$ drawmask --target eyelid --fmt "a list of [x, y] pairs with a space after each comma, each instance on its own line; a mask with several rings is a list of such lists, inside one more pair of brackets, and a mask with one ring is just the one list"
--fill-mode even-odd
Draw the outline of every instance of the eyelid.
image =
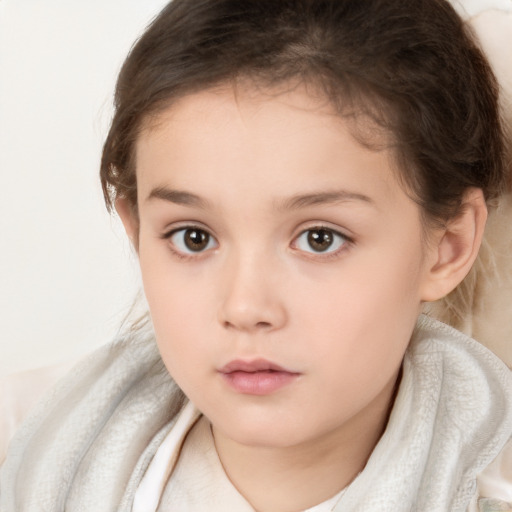
[[200, 222], [196, 221], [179, 221], [165, 227], [162, 231], [160, 238], [165, 239], [169, 238], [173, 234], [178, 231], [186, 229], [196, 229], [201, 230], [207, 233], [213, 237], [211, 230], [206, 226]]
[[354, 242], [354, 236], [348, 229], [333, 225], [331, 223], [323, 221], [312, 221], [310, 222], [302, 223], [300, 227], [294, 230], [295, 234], [293, 237], [294, 239], [306, 232], [316, 230], [324, 230], [333, 232], [340, 235], [348, 241], [352, 243]]

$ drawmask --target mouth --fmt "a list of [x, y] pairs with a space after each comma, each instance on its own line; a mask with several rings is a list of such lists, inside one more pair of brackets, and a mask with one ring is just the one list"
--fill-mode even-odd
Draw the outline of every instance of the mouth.
[[256, 395], [260, 396], [270, 394], [275, 392], [291, 383], [299, 377], [300, 373], [289, 370], [269, 361], [261, 359], [250, 361], [234, 360], [218, 370], [220, 374], [229, 387], [242, 394]]

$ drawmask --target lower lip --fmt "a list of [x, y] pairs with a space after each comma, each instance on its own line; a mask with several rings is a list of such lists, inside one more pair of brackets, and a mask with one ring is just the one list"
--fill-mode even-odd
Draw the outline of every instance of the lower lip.
[[264, 371], [254, 372], [234, 371], [229, 373], [223, 373], [222, 376], [231, 388], [240, 393], [260, 396], [270, 394], [284, 387], [294, 381], [299, 374], [282, 371]]

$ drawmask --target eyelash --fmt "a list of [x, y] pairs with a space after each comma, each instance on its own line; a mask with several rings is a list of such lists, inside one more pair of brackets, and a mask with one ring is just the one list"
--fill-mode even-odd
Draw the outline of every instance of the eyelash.
[[[325, 261], [337, 257], [355, 242], [352, 238], [334, 229], [324, 225], [314, 225], [300, 232], [293, 240], [291, 244], [292, 248], [306, 254], [311, 258], [319, 258]], [[209, 246], [213, 240], [218, 248], [218, 242], [207, 230], [200, 226], [194, 225], [186, 225], [171, 230], [161, 235], [161, 238], [170, 241], [169, 246], [174, 255], [181, 259], [186, 260], [196, 259], [213, 248]], [[298, 242], [302, 236], [316, 231], [317, 232], [321, 231], [333, 235], [334, 240], [338, 239], [339, 246], [334, 250], [329, 250], [330, 246], [324, 251], [315, 251], [314, 249], [310, 251], [297, 247]], [[176, 248], [176, 243], [172, 243], [172, 238], [181, 231], [183, 235], [188, 231], [194, 231], [194, 230], [206, 235], [208, 239], [207, 245], [204, 250], [193, 251], [187, 252]]]

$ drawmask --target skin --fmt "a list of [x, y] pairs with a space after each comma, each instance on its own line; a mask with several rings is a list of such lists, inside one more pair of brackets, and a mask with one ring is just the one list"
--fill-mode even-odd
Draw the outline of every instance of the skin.
[[[423, 301], [436, 299], [450, 291], [465, 275], [474, 259], [485, 220], [485, 206], [480, 191], [470, 192], [464, 215], [445, 230], [430, 233], [426, 244], [419, 209], [397, 182], [392, 155], [389, 150], [371, 151], [355, 141], [346, 122], [331, 113], [327, 105], [300, 88], [275, 95], [234, 91], [227, 87], [186, 96], [161, 115], [157, 123], [143, 131], [137, 143], [138, 221], [122, 199], [116, 205], [130, 236], [137, 239], [142, 277], [161, 356], [172, 377], [212, 424], [217, 451], [229, 478], [257, 511], [293, 511], [310, 507], [334, 495], [360, 472], [385, 427], [403, 357]], [[218, 369], [236, 359], [251, 360], [263, 357], [295, 373], [291, 382], [274, 392], [262, 395], [241, 393], [228, 385]], [[203, 251], [192, 252], [183, 241], [186, 228], [197, 228], [210, 237]], [[308, 243], [308, 235], [322, 228], [333, 236], [333, 245], [321, 253]]]

